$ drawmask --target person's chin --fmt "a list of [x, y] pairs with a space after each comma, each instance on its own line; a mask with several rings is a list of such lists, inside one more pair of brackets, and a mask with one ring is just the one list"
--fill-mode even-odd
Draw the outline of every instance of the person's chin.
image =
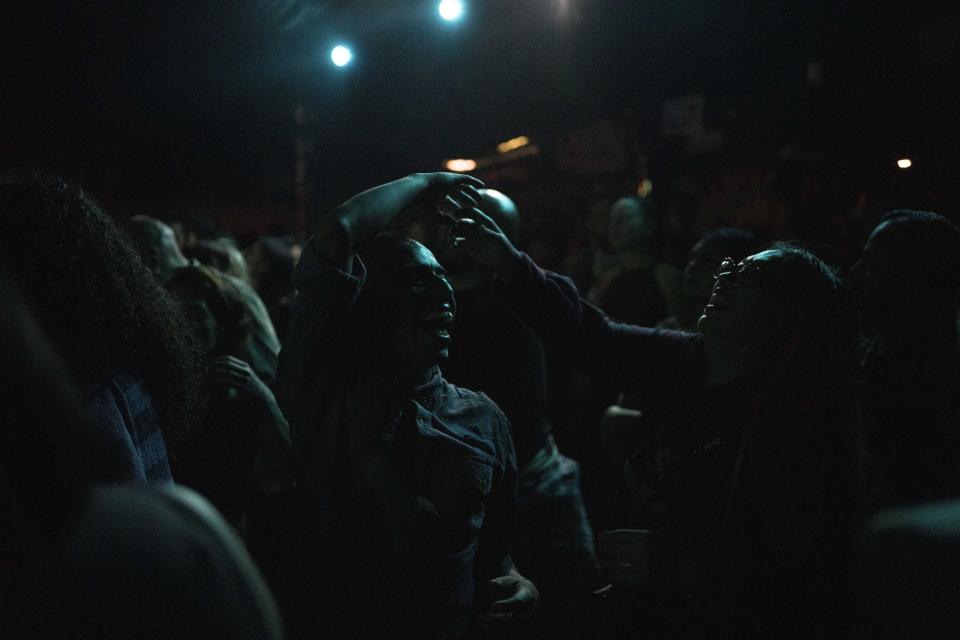
[[449, 358], [449, 350], [448, 341], [444, 341], [443, 345], [435, 343], [420, 349], [418, 360], [428, 366], [434, 366], [439, 364]]
[[710, 320], [706, 313], [702, 313], [697, 321], [697, 327], [701, 334], [704, 332], [705, 325], [709, 331]]

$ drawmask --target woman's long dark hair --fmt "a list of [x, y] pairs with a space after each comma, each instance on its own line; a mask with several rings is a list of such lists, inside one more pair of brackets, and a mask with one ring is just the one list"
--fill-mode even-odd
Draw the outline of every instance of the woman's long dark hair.
[[807, 400], [826, 401], [852, 407], [857, 364], [858, 332], [854, 302], [851, 291], [840, 277], [837, 270], [806, 250], [790, 244], [778, 243], [771, 248], [779, 252], [780, 276], [777, 286], [781, 292], [779, 322], [777, 329], [778, 341], [762, 363], [761, 395], [770, 400], [794, 403], [800, 394]]
[[141, 377], [156, 406], [168, 445], [174, 447], [184, 439], [196, 417], [202, 361], [182, 310], [146, 267], [126, 236], [118, 228], [113, 221], [77, 186], [56, 177], [11, 175], [0, 176], [0, 243], [4, 262], [19, 283], [45, 332], [66, 359], [80, 385], [93, 383], [101, 367], [113, 367]]
[[[862, 436], [856, 408], [855, 392], [858, 358], [858, 330], [852, 293], [835, 269], [808, 251], [790, 244], [778, 243], [770, 248], [779, 252], [776, 282], [769, 283], [775, 291], [778, 321], [773, 342], [765, 345], [763, 352], [755, 354], [755, 368], [750, 376], [753, 398], [735, 469], [726, 511], [728, 516], [744, 456], [750, 457], [760, 416], [771, 410], [782, 415], [813, 416], [809, 429], [819, 429], [823, 435], [829, 436], [833, 453], [850, 465], [849, 489], [859, 502], [854, 507], [862, 509], [861, 496], [864, 481]], [[787, 447], [793, 446], [792, 439], [801, 434], [780, 433], [780, 445]]]

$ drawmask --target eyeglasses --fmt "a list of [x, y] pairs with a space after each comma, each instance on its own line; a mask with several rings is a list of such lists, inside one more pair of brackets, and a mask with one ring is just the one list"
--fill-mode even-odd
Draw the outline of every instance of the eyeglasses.
[[734, 288], [743, 288], [751, 286], [755, 284], [764, 285], [765, 278], [762, 270], [751, 262], [742, 261], [738, 264], [734, 263], [732, 258], [727, 257], [723, 260], [714, 276], [715, 281], [724, 278], [724, 284]]

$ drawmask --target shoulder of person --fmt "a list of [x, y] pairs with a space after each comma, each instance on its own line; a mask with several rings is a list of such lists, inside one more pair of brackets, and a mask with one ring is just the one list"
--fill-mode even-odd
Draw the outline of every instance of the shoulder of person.
[[[278, 638], [282, 635], [279, 613], [266, 585], [239, 539], [211, 504], [195, 493], [180, 486], [159, 490], [129, 485], [99, 487], [93, 491], [66, 544], [70, 575], [76, 574], [79, 588], [96, 587], [96, 593], [89, 597], [93, 603], [128, 603], [130, 608], [116, 613], [109, 623], [114, 628], [136, 620], [145, 625], [143, 637], [171, 637], [159, 634], [206, 623], [216, 624], [226, 637], [245, 638]], [[150, 618], [151, 607], [164, 609], [165, 618]]]
[[445, 379], [444, 381], [448, 398], [461, 404], [461, 406], [470, 406], [482, 410], [493, 412], [499, 412], [499, 408], [496, 404], [488, 395], [483, 392], [473, 390], [453, 384]]
[[510, 422], [498, 405], [484, 392], [471, 390], [445, 381], [447, 388], [448, 399], [460, 404], [461, 410], [471, 410], [477, 419], [469, 422], [476, 423], [475, 429], [495, 433], [500, 430], [509, 431]]

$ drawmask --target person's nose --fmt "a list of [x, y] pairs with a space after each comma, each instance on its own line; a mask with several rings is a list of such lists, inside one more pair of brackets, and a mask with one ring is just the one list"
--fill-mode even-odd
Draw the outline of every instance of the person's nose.
[[442, 306], [446, 309], [448, 307], [452, 308], [453, 304], [453, 289], [451, 285], [445, 278], [439, 277], [435, 277], [431, 279], [429, 290], [430, 296], [440, 301]]
[[730, 258], [725, 258], [720, 264], [714, 277], [715, 280], [721, 280], [725, 282], [731, 279], [734, 268], [734, 261]]

